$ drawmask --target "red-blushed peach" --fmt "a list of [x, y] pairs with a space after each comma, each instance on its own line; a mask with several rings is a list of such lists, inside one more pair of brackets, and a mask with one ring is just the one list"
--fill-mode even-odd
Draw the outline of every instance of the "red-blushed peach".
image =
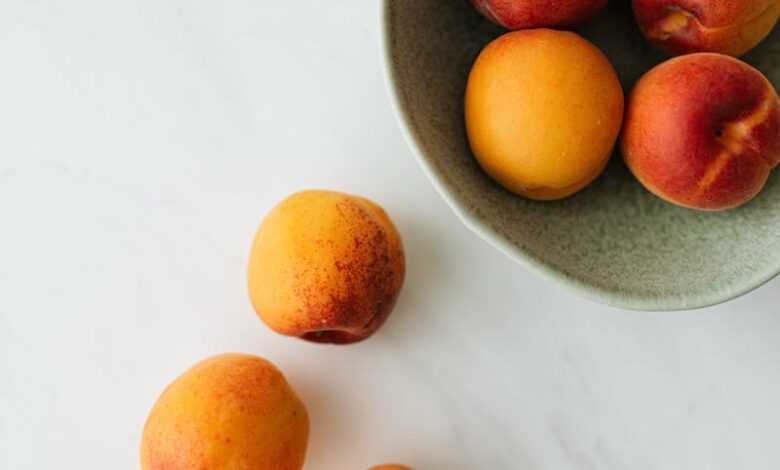
[[512, 30], [545, 27], [563, 27], [572, 26], [586, 21], [607, 5], [608, 0], [471, 0], [476, 9], [488, 18], [500, 25]]
[[487, 45], [476, 60], [469, 77], [465, 99], [465, 115], [467, 134], [472, 151], [483, 170], [508, 190], [528, 198], [538, 200], [554, 200], [570, 196], [588, 185], [601, 174], [612, 154], [621, 126], [624, 108], [623, 91], [617, 75], [609, 61], [597, 47], [575, 33], [548, 29], [533, 29], [507, 33]]
[[697, 53], [674, 58], [652, 69], [636, 84], [629, 98], [621, 145], [625, 161], [635, 176], [649, 191], [670, 202], [686, 207], [705, 210], [722, 210], [737, 207], [749, 201], [761, 191], [771, 171], [780, 161], [780, 106], [777, 93], [769, 81], [757, 70], [745, 63], [729, 56], [711, 53]]
[[697, 52], [715, 52], [736, 56], [740, 56], [760, 43], [771, 31], [777, 22], [780, 15], [780, 2], [776, 0], [633, 0], [633, 7], [638, 24], [646, 37], [662, 49], [673, 54], [681, 54]]
[[392, 311], [401, 289], [405, 274], [405, 260], [401, 237], [389, 217], [381, 207], [364, 198], [331, 191], [305, 191], [290, 196], [274, 208], [264, 219], [254, 241], [249, 262], [248, 275], [249, 293], [256, 312], [269, 327], [279, 333], [312, 341], [339, 344], [353, 343], [368, 338], [381, 327]]
[[242, 469], [265, 470], [299, 470], [303, 467], [309, 435], [309, 421], [306, 408], [281, 373], [273, 364], [259, 357], [242, 354], [225, 354], [208, 359], [194, 366], [169, 385], [161, 395], [151, 411], [143, 431], [141, 447], [141, 470], [229, 470]]

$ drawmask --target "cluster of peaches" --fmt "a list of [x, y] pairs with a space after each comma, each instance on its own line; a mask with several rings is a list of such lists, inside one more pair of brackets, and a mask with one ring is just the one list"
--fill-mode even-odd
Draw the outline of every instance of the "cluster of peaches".
[[[622, 87], [610, 62], [594, 45], [573, 33], [555, 29], [583, 22], [605, 5], [607, 0], [473, 0], [476, 7], [492, 20], [516, 31], [498, 38], [484, 49], [471, 71], [466, 96], [466, 122], [471, 147], [484, 170], [509, 190], [536, 200], [559, 199], [575, 193], [593, 181], [605, 167], [622, 128], [622, 150], [628, 166], [644, 186], [665, 200], [688, 207], [711, 210], [731, 208], [747, 202], [761, 190], [771, 170], [780, 163], [780, 102], [772, 85], [759, 71], [732, 57], [750, 50], [768, 34], [780, 15], [779, 0], [633, 0], [636, 16], [647, 38], [671, 53], [686, 54], [651, 69], [635, 86], [625, 111]], [[383, 209], [365, 198], [327, 191], [305, 191], [286, 198], [267, 215], [256, 236], [249, 260], [248, 279], [250, 297], [256, 313], [273, 331], [314, 342], [349, 344], [368, 338], [384, 324], [394, 307], [405, 277], [405, 257], [400, 235]], [[305, 406], [278, 369], [266, 359], [244, 354], [225, 354], [201, 361], [167, 387], [150, 412], [141, 441], [142, 470], [301, 470], [309, 440], [309, 417]], [[401, 465], [383, 465], [373, 470], [411, 470]]]
[[[315, 342], [346, 344], [365, 340], [380, 328], [393, 310], [405, 277], [405, 256], [400, 235], [384, 210], [366, 198], [328, 191], [304, 191], [290, 196], [275, 207], [264, 220], [255, 238], [249, 261], [248, 280], [250, 297], [257, 314], [272, 329], [279, 333]], [[143, 470], [302, 470], [309, 438], [309, 420], [306, 408], [280, 371], [269, 360], [246, 354], [224, 354], [207, 359], [195, 365], [166, 388], [151, 411], [143, 431], [141, 447], [141, 466]], [[406, 466], [391, 464], [374, 467], [370, 470], [413, 470]]]
[[618, 139], [626, 165], [645, 188], [666, 201], [685, 207], [703, 210], [726, 210], [745, 204], [761, 192], [771, 172], [780, 162], [780, 104], [776, 90], [762, 73], [737, 58], [757, 45], [771, 32], [780, 15], [780, 0], [631, 0], [636, 20], [646, 39], [674, 57], [647, 72], [634, 87], [626, 102], [616, 71], [601, 51], [583, 37], [563, 29], [586, 21], [607, 5], [607, 0], [471, 0], [476, 8], [491, 20], [514, 31], [495, 39], [481, 52], [470, 73], [465, 100], [466, 129], [472, 150], [483, 170], [510, 191], [534, 200], [553, 200], [570, 196], [594, 181], [605, 168]]

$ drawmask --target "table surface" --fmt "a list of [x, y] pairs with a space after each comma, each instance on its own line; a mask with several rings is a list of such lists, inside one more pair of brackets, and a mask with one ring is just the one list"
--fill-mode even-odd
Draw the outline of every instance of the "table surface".
[[[308, 406], [313, 426], [306, 469], [360, 470], [387, 461], [403, 461], [421, 470], [514, 469], [596, 470], [777, 469], [780, 465], [777, 437], [780, 420], [780, 279], [733, 303], [699, 311], [655, 314], [621, 311], [578, 299], [516, 266], [463, 227], [428, 183], [403, 140], [391, 110], [381, 69], [379, 1], [125, 1], [76, 0], [67, 2], [9, 0], [0, 7], [0, 128], [0, 469], [137, 469], [140, 433], [148, 411], [165, 385], [199, 359], [229, 350], [260, 354], [280, 366]], [[245, 290], [245, 268], [251, 240], [262, 216], [284, 196], [304, 188], [329, 188], [365, 195], [381, 203], [394, 218], [405, 240], [409, 270], [401, 300], [387, 325], [371, 340], [349, 347], [320, 346], [272, 334], [254, 315]]]

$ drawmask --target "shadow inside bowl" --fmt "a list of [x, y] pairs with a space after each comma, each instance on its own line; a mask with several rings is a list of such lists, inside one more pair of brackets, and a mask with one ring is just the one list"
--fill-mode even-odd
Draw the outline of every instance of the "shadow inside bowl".
[[[550, 203], [533, 202], [514, 195], [497, 185], [480, 170], [468, 147], [463, 120], [463, 96], [470, 67], [483, 46], [505, 31], [479, 16], [467, 1], [437, 0], [386, 0], [385, 7], [387, 66], [401, 119], [422, 164], [441, 193], [467, 225], [522, 264], [560, 282], [587, 297], [619, 307], [646, 310], [674, 310], [696, 308], [723, 302], [752, 290], [780, 273], [780, 176], [776, 171], [759, 197], [740, 209], [719, 213], [698, 212], [669, 205], [644, 190], [632, 177], [616, 153], [603, 176], [588, 188], [569, 199]], [[578, 31], [599, 46], [613, 62], [627, 91], [644, 72], [666, 58], [643, 40], [631, 14], [629, 2], [614, 2], [612, 7]], [[780, 30], [742, 59], [763, 71], [775, 85], [780, 83]]]

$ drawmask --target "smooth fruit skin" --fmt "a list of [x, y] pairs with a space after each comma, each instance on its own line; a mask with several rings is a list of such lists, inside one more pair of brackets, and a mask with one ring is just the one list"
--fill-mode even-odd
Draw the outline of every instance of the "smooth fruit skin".
[[465, 100], [465, 115], [467, 132], [472, 151], [485, 172], [510, 191], [531, 199], [552, 200], [566, 197], [580, 190], [597, 178], [608, 162], [620, 130], [623, 115], [624, 99], [622, 88], [613, 67], [598, 48], [574, 33], [547, 29], [508, 32], [491, 43], [481, 52], [470, 73]]
[[264, 470], [300, 470], [303, 466], [309, 436], [309, 419], [304, 405], [275, 366], [262, 358], [241, 354], [225, 354], [208, 359], [194, 366], [168, 386], [152, 409], [143, 432], [141, 448], [141, 470], [232, 470], [241, 469]]
[[701, 53], [677, 57], [654, 68], [639, 81], [630, 95], [621, 146], [626, 163], [637, 178], [648, 190], [668, 201], [684, 207], [706, 210], [722, 210], [737, 207], [749, 201], [761, 191], [771, 171], [780, 161], [780, 107], [777, 93], [770, 83], [760, 72], [743, 62], [728, 56], [710, 53]]
[[545, 27], [564, 27], [576, 25], [587, 21], [607, 5], [608, 0], [472, 0], [473, 6], [489, 19], [511, 30]]
[[780, 16], [780, 3], [776, 0], [633, 0], [633, 8], [638, 24], [646, 37], [660, 48], [672, 54], [684, 54], [698, 52], [713, 52], [736, 56], [740, 56], [756, 46], [772, 31]]
[[391, 313], [401, 290], [405, 274], [405, 256], [400, 236], [384, 209], [364, 198], [331, 191], [304, 191], [293, 195], [283, 201], [268, 214], [257, 233], [250, 256], [248, 274], [249, 293], [256, 312], [267, 325], [279, 333], [312, 341], [339, 344], [352, 343], [366, 339], [379, 329]]

